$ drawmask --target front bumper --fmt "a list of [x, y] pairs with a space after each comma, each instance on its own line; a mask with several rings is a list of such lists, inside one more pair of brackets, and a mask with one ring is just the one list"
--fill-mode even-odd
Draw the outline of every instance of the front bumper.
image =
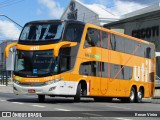
[[[53, 84], [35, 87], [36, 86], [22, 86], [18, 84], [14, 83], [13, 86], [13, 92], [16, 94], [29, 94], [38, 95], [36, 94], [41, 95], [39, 94], [48, 95], [75, 95], [76, 93], [76, 88], [74, 87], [68, 87], [71, 86], [76, 86], [74, 85], [78, 83], [72, 82], [61, 81]], [[35, 91], [34, 93], [30, 93], [29, 90], [33, 90]]]

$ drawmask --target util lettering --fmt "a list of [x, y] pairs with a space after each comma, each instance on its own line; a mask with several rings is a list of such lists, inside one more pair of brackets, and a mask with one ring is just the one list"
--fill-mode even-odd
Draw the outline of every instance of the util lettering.
[[143, 82], [148, 82], [148, 74], [150, 73], [151, 65], [150, 61], [151, 62], [150, 60], [146, 60], [146, 62], [141, 64], [141, 66], [134, 66], [134, 78], [136, 81], [140, 81], [141, 80]]

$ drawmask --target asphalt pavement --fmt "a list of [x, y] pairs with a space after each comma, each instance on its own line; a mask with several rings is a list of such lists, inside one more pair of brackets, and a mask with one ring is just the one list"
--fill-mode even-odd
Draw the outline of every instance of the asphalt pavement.
[[13, 93], [13, 85], [11, 84], [7, 85], [9, 86], [4, 85], [0, 85], [0, 92], [3, 93]]
[[[48, 96], [46, 97], [46, 101], [43, 103], [39, 103], [36, 95], [30, 96], [32, 95], [14, 95], [13, 92], [12, 84], [7, 85], [9, 86], [4, 86], [0, 85], [0, 111], [29, 111], [29, 112], [36, 111], [42, 111], [42, 113], [48, 111], [55, 114], [57, 112], [56, 116], [60, 115], [60, 116], [64, 115], [65, 116], [69, 115], [74, 116], [77, 114], [80, 115], [78, 114], [82, 115], [78, 117], [53, 117], [57, 120], [78, 120], [92, 120], [90, 119], [97, 120], [157, 120], [160, 118], [158, 117], [152, 117], [147, 118], [137, 117], [124, 117], [131, 113], [129, 112], [135, 112], [134, 114], [142, 111], [143, 112], [148, 111], [152, 113], [153, 112], [160, 111], [159, 105], [160, 103], [160, 99], [158, 99], [159, 91], [155, 91], [155, 98], [157, 99], [143, 99], [143, 101], [141, 104], [137, 103], [129, 104], [131, 103], [122, 103], [116, 100], [108, 103], [109, 102], [94, 102], [93, 99], [83, 98], [80, 103], [74, 103], [73, 98], [58, 97], [54, 97], [52, 98]], [[105, 117], [106, 115], [104, 114], [107, 114], [114, 117]], [[12, 116], [11, 120], [17, 119], [19, 118], [13, 118]], [[29, 118], [22, 118], [27, 120], [31, 118]], [[46, 118], [47, 120], [49, 119], [53, 119], [53, 118]], [[118, 111], [116, 114], [114, 112]], [[88, 117], [83, 117], [83, 116], [87, 116]], [[144, 114], [139, 114], [142, 115]], [[42, 120], [44, 119], [43, 117]]]

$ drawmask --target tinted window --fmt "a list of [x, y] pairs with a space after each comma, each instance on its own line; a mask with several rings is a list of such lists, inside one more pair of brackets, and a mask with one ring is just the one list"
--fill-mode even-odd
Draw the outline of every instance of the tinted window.
[[105, 78], [109, 77], [108, 74], [108, 63], [104, 62], [102, 62], [102, 77], [106, 77]]
[[89, 62], [85, 62], [80, 65], [80, 68], [79, 73], [82, 75], [95, 76], [101, 76], [100, 69], [100, 62], [90, 61]]
[[110, 45], [110, 49], [116, 51], [125, 53], [130, 54], [131, 54], [142, 57], [149, 58], [154, 58], [154, 50], [155, 50], [154, 46], [149, 45], [144, 43], [132, 40], [127, 38], [112, 34], [111, 36]]
[[111, 36], [110, 43], [110, 49], [112, 50], [116, 50], [116, 42], [115, 35], [112, 34]]
[[133, 71], [132, 67], [124, 66], [123, 68], [123, 65], [110, 64], [111, 71], [110, 69], [111, 73], [110, 75], [112, 75], [109, 77], [113, 78], [118, 79], [130, 80], [132, 77], [132, 71]]
[[88, 47], [93, 47], [91, 46], [96, 47], [94, 46], [100, 47], [101, 44], [100, 39], [100, 31], [96, 29], [90, 28], [87, 30], [87, 32], [85, 40], [85, 45], [83, 46]]
[[77, 54], [76, 47], [72, 48], [62, 48], [60, 49], [60, 53], [59, 58], [61, 71], [60, 69], [61, 72], [64, 71], [62, 72], [67, 71], [73, 69], [74, 65], [75, 65], [76, 57]]
[[79, 43], [81, 39], [84, 27], [84, 25], [80, 24], [70, 23], [69, 25], [68, 23], [66, 30], [65, 31], [64, 40], [75, 42], [78, 42]]
[[100, 69], [100, 62], [92, 61], [91, 64], [91, 70], [92, 68], [91, 72], [91, 76], [98, 76], [96, 77], [101, 76]]
[[87, 76], [91, 75], [91, 63], [90, 62], [86, 62], [81, 64], [79, 73], [82, 75], [89, 75]]
[[136, 45], [135, 47], [135, 45], [136, 41], [130, 40], [126, 38], [124, 38], [124, 43], [125, 45], [124, 50], [125, 48], [125, 53], [130, 54], [132, 54], [135, 50]]
[[49, 23], [49, 24], [44, 23], [38, 24], [38, 23], [36, 24], [29, 24], [25, 26], [20, 36], [20, 40], [26, 41], [24, 40], [37, 41], [53, 40], [55, 40], [60, 39], [63, 31], [63, 28], [64, 24], [60, 23]]
[[103, 31], [102, 32], [102, 48], [108, 48], [108, 33]]
[[[104, 62], [88, 61], [90, 62], [85, 62], [80, 65], [80, 68], [79, 73], [82, 75], [86, 75], [90, 76], [101, 77], [101, 76], [105, 78], [113, 78], [117, 79], [130, 80], [132, 77], [133, 68], [132, 67], [124, 66], [123, 68], [123, 65], [111, 64]], [[109, 70], [110, 72], [108, 72]], [[110, 75], [108, 74], [110, 73]]]

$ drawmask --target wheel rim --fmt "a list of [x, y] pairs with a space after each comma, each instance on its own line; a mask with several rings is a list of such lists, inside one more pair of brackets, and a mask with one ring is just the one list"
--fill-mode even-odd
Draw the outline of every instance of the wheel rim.
[[131, 91], [130, 98], [131, 101], [133, 101], [135, 96], [134, 93], [134, 91]]
[[138, 92], [138, 99], [141, 100], [142, 98], [142, 93], [140, 92]]

